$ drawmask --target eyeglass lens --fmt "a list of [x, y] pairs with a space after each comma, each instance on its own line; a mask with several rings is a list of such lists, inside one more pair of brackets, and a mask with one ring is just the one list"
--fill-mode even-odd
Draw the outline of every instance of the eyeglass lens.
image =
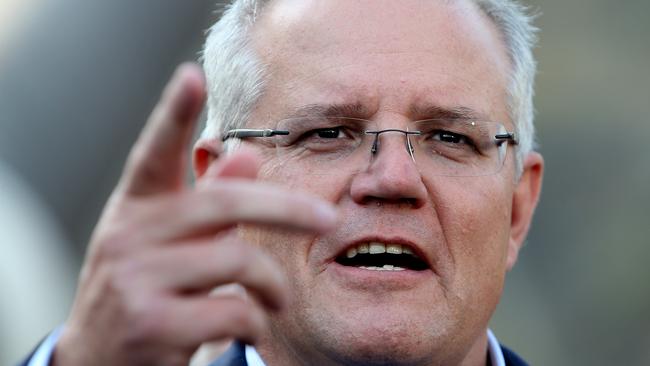
[[[367, 170], [376, 159], [381, 159], [383, 154], [404, 154], [404, 164], [414, 164], [421, 174], [444, 176], [477, 176], [493, 174], [499, 171], [505, 159], [507, 144], [494, 138], [506, 130], [501, 124], [493, 122], [458, 119], [437, 119], [417, 121], [409, 124], [408, 130], [390, 129], [380, 129], [375, 122], [362, 119], [338, 117], [301, 117], [282, 120], [277, 124], [276, 129], [289, 131], [288, 135], [276, 136], [272, 137], [280, 167], [296, 174], [330, 175], [351, 174]], [[402, 139], [401, 145], [402, 151], [396, 151], [389, 147], [390, 139]]]

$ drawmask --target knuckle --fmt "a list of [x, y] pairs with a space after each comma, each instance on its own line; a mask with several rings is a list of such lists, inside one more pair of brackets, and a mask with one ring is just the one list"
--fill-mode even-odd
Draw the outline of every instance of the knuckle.
[[111, 230], [111, 232], [105, 234], [98, 242], [96, 253], [97, 260], [102, 261], [109, 261], [118, 260], [123, 257], [124, 257], [126, 249], [130, 246], [125, 243], [131, 242], [128, 234], [122, 231], [115, 230]]
[[[164, 176], [169, 168], [167, 164], [159, 159], [154, 157], [141, 156], [137, 158], [135, 168], [135, 173], [137, 176], [139, 186], [145, 186], [158, 184], [161, 176]], [[145, 155], [145, 152], [140, 154]]]
[[134, 260], [127, 260], [116, 263], [102, 263], [97, 271], [99, 282], [102, 284], [101, 289], [103, 296], [112, 298], [117, 300], [119, 304], [123, 304], [127, 311], [129, 309], [130, 299], [135, 293], [136, 296], [138, 291], [133, 291], [137, 286], [134, 280], [138, 278], [140, 270]]
[[244, 279], [249, 275], [251, 259], [255, 257], [256, 254], [253, 249], [248, 246], [244, 245], [231, 245], [226, 249], [230, 252], [229, 257], [229, 262], [228, 264], [231, 275], [235, 280], [240, 280]]
[[209, 195], [212, 197], [211, 202], [215, 203], [216, 212], [221, 215], [235, 214], [237, 212], [239, 205], [238, 203], [240, 199], [234, 191], [223, 184], [219, 184], [209, 188]]
[[141, 230], [137, 229], [134, 225], [132, 218], [119, 216], [128, 216], [119, 212], [127, 210], [117, 210], [118, 212], [112, 212], [108, 217], [104, 217], [102, 221], [95, 232], [91, 241], [91, 245], [94, 249], [95, 255], [100, 261], [107, 260], [117, 260], [132, 252], [135, 246], [132, 244], [138, 240], [138, 234]]
[[233, 327], [240, 329], [247, 329], [255, 328], [255, 323], [253, 313], [252, 305], [245, 301], [241, 301], [241, 303], [234, 307], [231, 312], [230, 317]]
[[101, 262], [108, 261], [119, 261], [132, 256], [143, 248], [141, 244], [151, 241], [151, 239], [143, 233], [148, 232], [145, 226], [151, 221], [150, 214], [145, 207], [150, 203], [140, 202], [121, 202], [120, 207], [116, 208], [105, 214], [100, 223], [93, 234], [90, 244], [92, 251], [93, 260]]
[[124, 305], [124, 310], [125, 320], [129, 327], [127, 339], [127, 343], [134, 346], [154, 341], [162, 337], [165, 328], [164, 324], [165, 318], [163, 301], [156, 301], [161, 299], [154, 299], [149, 296], [145, 296], [134, 294], [134, 296], [129, 296]]
[[99, 307], [103, 308], [102, 312], [108, 311], [115, 325], [122, 324], [128, 331], [122, 334], [125, 347], [137, 347], [141, 345], [150, 343], [156, 339], [161, 332], [164, 318], [164, 299], [156, 297], [156, 292], [144, 290], [139, 280], [142, 275], [145, 266], [139, 260], [121, 260], [119, 263], [103, 263], [95, 270], [94, 284], [86, 295], [95, 298], [94, 305], [99, 313]]

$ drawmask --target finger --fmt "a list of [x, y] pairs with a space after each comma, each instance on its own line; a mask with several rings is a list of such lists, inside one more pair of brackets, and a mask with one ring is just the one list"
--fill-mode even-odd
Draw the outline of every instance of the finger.
[[148, 283], [142, 284], [149, 288], [185, 293], [199, 290], [210, 289], [223, 285], [233, 283], [239, 284], [245, 288], [266, 307], [270, 310], [279, 310], [286, 304], [288, 296], [288, 290], [284, 275], [276, 264], [266, 255], [259, 250], [238, 239], [233, 238], [226, 242], [205, 242], [188, 245], [180, 245], [161, 248], [143, 258], [143, 273]]
[[234, 338], [253, 345], [266, 329], [266, 315], [258, 305], [251, 301], [247, 301], [237, 297], [226, 297], [222, 296], [217, 298], [201, 297], [173, 301], [169, 306], [169, 315], [162, 317], [159, 332], [166, 344], [174, 344], [185, 347], [192, 347], [204, 342], [230, 338]]
[[191, 140], [194, 123], [201, 111], [205, 98], [205, 82], [200, 67], [194, 64], [187, 63], [179, 66], [171, 80], [165, 89], [161, 98], [151, 115], [145, 127], [130, 153], [120, 186], [125, 193], [133, 195], [145, 195], [182, 188], [185, 170], [185, 150]]
[[174, 197], [161, 197], [153, 204], [147, 205], [144, 212], [136, 218], [139, 222], [134, 223], [143, 237], [148, 237], [153, 241], [167, 241], [203, 235], [213, 235], [222, 230], [238, 223], [268, 224], [286, 228], [319, 232], [325, 232], [336, 226], [337, 214], [333, 205], [321, 199], [303, 193], [293, 192], [268, 184], [237, 179], [230, 179], [206, 186], [201, 191], [188, 191]]
[[242, 149], [242, 150], [236, 152], [219, 160], [215, 160], [205, 174], [198, 183], [198, 187], [203, 187], [208, 186], [216, 180], [226, 178], [242, 178], [254, 180], [257, 176], [257, 173], [259, 169], [259, 159], [254, 152]]

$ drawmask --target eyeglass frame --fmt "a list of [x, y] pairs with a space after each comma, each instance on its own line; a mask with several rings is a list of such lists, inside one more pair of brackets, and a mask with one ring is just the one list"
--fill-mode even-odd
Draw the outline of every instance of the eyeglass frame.
[[[224, 142], [232, 138], [240, 139], [265, 137], [282, 136], [290, 135], [291, 131], [287, 129], [278, 129], [262, 128], [258, 129], [250, 128], [243, 128], [239, 129], [232, 129], [225, 132], [221, 139]], [[392, 128], [378, 130], [367, 130], [362, 132], [366, 135], [375, 135], [370, 151], [372, 157], [378, 153], [379, 145], [379, 135], [386, 132], [398, 132], [405, 134], [406, 149], [411, 159], [415, 162], [414, 148], [410, 137], [411, 135], [420, 136], [424, 133], [418, 130], [411, 131]], [[505, 142], [511, 145], [515, 146], [519, 143], [517, 137], [516, 132], [508, 132], [504, 127], [504, 132], [500, 133], [496, 133], [493, 137], [495, 142], [499, 144]], [[492, 121], [484, 120], [481, 122], [492, 123], [503, 126], [504, 124]], [[361, 119], [346, 117], [327, 117], [330, 118], [339, 118], [357, 120]], [[496, 170], [486, 175], [496, 174], [499, 170]], [[424, 120], [413, 121], [414, 123], [430, 121]], [[363, 121], [372, 122], [369, 119]]]
[[[269, 137], [283, 135], [289, 135], [290, 131], [286, 130], [266, 129], [230, 129], [221, 138], [223, 142], [235, 137], [239, 139], [250, 138]], [[404, 133], [406, 137], [409, 154], [413, 157], [413, 148], [407, 135], [422, 135], [421, 131], [407, 131], [399, 129], [385, 129], [373, 131], [364, 131], [365, 134], [375, 134], [375, 139], [372, 146], [371, 152], [374, 156], [378, 151], [378, 138], [381, 133], [390, 132], [399, 132]], [[494, 136], [495, 139], [501, 141], [506, 141], [513, 145], [518, 145], [518, 140], [515, 132], [505, 132]]]

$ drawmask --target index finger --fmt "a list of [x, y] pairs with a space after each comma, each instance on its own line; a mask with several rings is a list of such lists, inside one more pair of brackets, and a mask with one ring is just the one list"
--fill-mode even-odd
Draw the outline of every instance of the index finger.
[[161, 98], [131, 151], [119, 187], [126, 193], [132, 195], [146, 195], [182, 189], [186, 164], [185, 151], [191, 140], [193, 128], [196, 120], [202, 109], [206, 97], [204, 76], [200, 66], [193, 63], [186, 63], [179, 66], [165, 89]]
[[301, 230], [312, 232], [326, 232], [334, 228], [338, 221], [337, 211], [331, 203], [307, 194], [288, 190], [279, 187], [246, 180], [225, 180], [219, 182], [203, 185], [200, 190], [183, 192], [183, 194], [156, 198], [156, 204], [141, 208], [138, 217], [134, 219], [133, 226], [139, 228], [139, 234], [148, 238], [153, 242], [167, 242], [189, 237], [212, 236], [239, 223], [269, 225], [286, 229]]

